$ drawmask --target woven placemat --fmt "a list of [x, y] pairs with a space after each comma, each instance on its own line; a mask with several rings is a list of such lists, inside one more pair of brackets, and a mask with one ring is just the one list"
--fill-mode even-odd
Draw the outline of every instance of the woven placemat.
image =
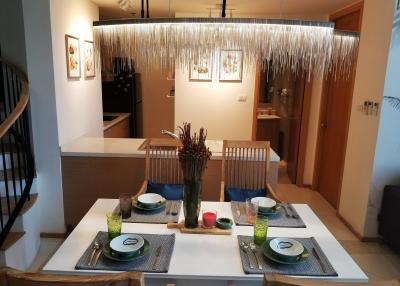
[[[133, 271], [148, 272], [163, 273], [168, 272], [170, 262], [174, 247], [175, 239], [175, 234], [170, 235], [148, 234], [139, 234], [150, 243], [150, 250], [145, 256], [129, 262], [122, 262], [110, 260], [103, 255], [101, 255], [96, 265], [87, 266], [93, 249], [93, 247], [96, 240], [104, 245], [108, 242], [108, 232], [98, 232], [95, 238], [81, 257], [76, 264], [75, 269], [86, 270], [98, 270], [121, 271]], [[155, 252], [160, 245], [161, 247], [161, 251], [157, 262], [153, 268], [153, 265], [156, 257]]]
[[[280, 210], [275, 214], [268, 216], [269, 221], [268, 222], [268, 226], [275, 227], [300, 228], [306, 228], [306, 226], [301, 218], [298, 214], [296, 210], [289, 204], [281, 204]], [[236, 225], [252, 225], [247, 221], [246, 212], [246, 202], [240, 202], [232, 201], [231, 206], [232, 214]], [[284, 211], [284, 205], [289, 213], [289, 218]], [[238, 208], [240, 211], [240, 216], [238, 216]]]
[[[238, 243], [243, 269], [246, 274], [258, 274], [269, 273], [286, 275], [307, 276], [339, 276], [321, 249], [314, 237], [308, 238], [293, 238], [295, 239], [303, 244], [310, 254], [306, 261], [295, 264], [288, 265], [286, 264], [281, 264], [270, 260], [263, 255], [261, 250], [261, 246], [257, 246], [256, 253], [262, 265], [263, 270], [259, 270], [257, 262], [253, 253], [249, 249], [249, 257], [254, 267], [253, 269], [250, 268], [248, 256], [246, 254], [240, 247], [240, 242], [248, 243], [253, 242], [253, 236], [238, 236]], [[312, 253], [312, 248], [315, 248], [325, 268], [325, 273], [323, 270], [316, 257]]]
[[[143, 223], [162, 224], [169, 223], [178, 222], [179, 216], [181, 210], [182, 200], [170, 200], [166, 202], [166, 206], [157, 210], [151, 211], [145, 211], [137, 209], [133, 207], [132, 210], [131, 217], [127, 218], [128, 219], [123, 219], [123, 222], [130, 223]], [[119, 206], [113, 211], [119, 212]], [[168, 209], [171, 211], [167, 214]]]

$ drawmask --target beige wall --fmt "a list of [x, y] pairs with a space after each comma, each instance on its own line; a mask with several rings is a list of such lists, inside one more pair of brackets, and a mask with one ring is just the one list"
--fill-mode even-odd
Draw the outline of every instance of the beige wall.
[[379, 117], [371, 116], [366, 116], [359, 110], [365, 100], [381, 102], [383, 94], [385, 76], [394, 10], [395, 0], [380, 1], [372, 0], [365, 0], [362, 25], [358, 60], [355, 81], [350, 122], [340, 202], [339, 213], [355, 230], [359, 235], [364, 235], [364, 230], [372, 172], [379, 121]]
[[[213, 75], [212, 82], [201, 82], [189, 81], [189, 69], [176, 68], [176, 84], [175, 111], [175, 125], [182, 125], [183, 122], [191, 122], [194, 130], [198, 130], [201, 126], [208, 130], [208, 139], [226, 139], [251, 140], [255, 77], [255, 67], [251, 66], [243, 65], [243, 74], [241, 82], [219, 82], [218, 77], [218, 65], [216, 62], [213, 69]], [[246, 102], [238, 102], [238, 96], [246, 96]]]
[[158, 137], [162, 136], [160, 132], [163, 129], [174, 131], [175, 128], [174, 119], [174, 98], [167, 97], [167, 95], [174, 84], [173, 80], [168, 82], [166, 73], [162, 73], [161, 71], [139, 71], [141, 74], [142, 93], [143, 119], [142, 128], [143, 128], [142, 138]]

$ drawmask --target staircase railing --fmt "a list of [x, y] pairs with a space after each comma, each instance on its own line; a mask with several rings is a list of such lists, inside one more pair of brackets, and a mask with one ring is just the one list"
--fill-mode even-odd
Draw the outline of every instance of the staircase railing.
[[8, 61], [0, 57], [0, 195], [1, 199], [0, 208], [0, 248], [6, 239], [25, 204], [27, 200], [30, 200], [30, 193], [35, 173], [34, 161], [31, 146], [31, 140], [28, 105], [29, 95], [28, 81], [24, 73]]

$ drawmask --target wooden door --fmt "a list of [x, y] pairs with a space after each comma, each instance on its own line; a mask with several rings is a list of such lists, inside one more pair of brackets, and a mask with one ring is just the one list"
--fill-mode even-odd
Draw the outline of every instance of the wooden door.
[[[355, 72], [355, 62], [349, 77], [340, 75], [335, 78], [332, 74], [328, 74], [327, 78], [324, 84], [324, 90], [321, 105], [319, 138], [318, 140], [316, 169], [314, 173], [314, 187], [336, 208], [338, 208], [343, 171], [351, 107]], [[362, 3], [339, 12], [331, 16], [331, 20], [336, 22], [336, 29], [356, 31], [360, 31], [362, 14]]]
[[302, 115], [304, 94], [305, 89], [306, 77], [304, 72], [299, 74], [296, 78], [294, 93], [293, 111], [289, 118], [289, 122], [290, 134], [288, 150], [287, 167], [287, 172], [291, 182], [295, 184], [297, 182], [298, 168], [298, 159], [300, 143], [300, 135], [302, 119]]

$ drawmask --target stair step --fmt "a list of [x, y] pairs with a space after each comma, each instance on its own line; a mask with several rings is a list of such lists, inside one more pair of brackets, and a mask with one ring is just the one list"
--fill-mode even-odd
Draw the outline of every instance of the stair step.
[[[27, 199], [20, 213], [20, 215], [22, 215], [26, 213], [35, 203], [39, 194], [35, 193], [34, 194], [30, 194], [30, 200]], [[6, 197], [0, 197], [1, 207], [2, 215], [8, 215], [7, 201]], [[12, 210], [15, 208], [15, 201], [13, 195], [12, 197], [10, 196], [9, 198], [11, 211]], [[21, 196], [17, 196], [17, 203], [20, 197]]]
[[0, 251], [5, 251], [9, 249], [12, 246], [20, 239], [25, 235], [25, 232], [9, 232], [3, 244], [0, 249]]

